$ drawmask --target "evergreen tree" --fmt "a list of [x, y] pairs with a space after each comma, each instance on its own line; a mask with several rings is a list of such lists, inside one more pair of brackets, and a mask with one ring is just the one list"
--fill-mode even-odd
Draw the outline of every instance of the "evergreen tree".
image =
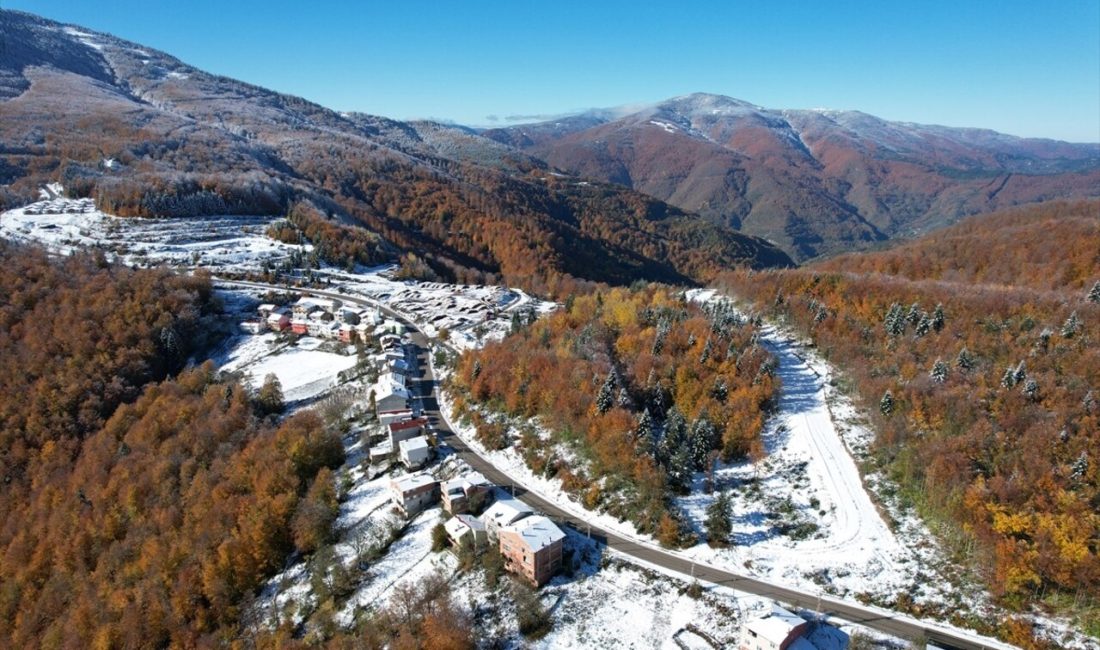
[[1028, 378], [1023, 386], [1022, 391], [1027, 398], [1033, 401], [1037, 401], [1039, 398], [1039, 386], [1036, 380], [1032, 378]]
[[1083, 450], [1080, 455], [1072, 465], [1070, 477], [1074, 482], [1079, 482], [1083, 480], [1088, 472], [1089, 464], [1087, 453]]
[[705, 525], [709, 546], [726, 546], [732, 529], [731, 508], [731, 497], [727, 491], [722, 491], [712, 503], [706, 508], [706, 520]]
[[719, 376], [715, 380], [710, 392], [711, 397], [720, 402], [725, 402], [728, 397], [728, 387], [723, 377]]
[[949, 370], [948, 365], [940, 359], [937, 359], [932, 368], [930, 374], [932, 380], [938, 383], [943, 383], [947, 378]]
[[712, 346], [712, 341], [709, 337], [706, 341], [700, 357], [700, 363], [705, 364], [709, 360], [711, 356], [713, 351]]
[[905, 318], [908, 324], [916, 326], [924, 316], [923, 312], [920, 308], [919, 302], [914, 302], [909, 308]]
[[932, 328], [932, 322], [926, 314], [922, 314], [915, 328], [915, 334], [918, 338], [927, 335]]
[[689, 444], [681, 444], [669, 458], [667, 470], [668, 485], [674, 491], [681, 494], [687, 492], [690, 487], [692, 475], [694, 471], [692, 452]]
[[1093, 303], [1100, 303], [1100, 280], [1095, 282], [1087, 296], [1087, 300]]
[[973, 369], [974, 365], [974, 358], [966, 347], [963, 347], [960, 351], [956, 359], [956, 367], [961, 371], [966, 372]]
[[618, 406], [625, 409], [631, 409], [633, 402], [625, 386], [620, 388], [617, 399]]
[[1018, 383], [1023, 382], [1027, 375], [1025, 362], [1022, 359], [1017, 365], [1013, 372], [1014, 383]]
[[882, 415], [888, 417], [892, 414], [894, 407], [894, 399], [891, 390], [886, 390], [881, 398], [879, 406]]
[[1005, 388], [1011, 388], [1016, 385], [1015, 372], [1011, 366], [1006, 368], [1002, 376], [1001, 382], [1001, 386]]
[[666, 420], [664, 435], [661, 440], [659, 452], [659, 461], [663, 464], [668, 464], [679, 449], [685, 447], [687, 428], [686, 420], [678, 408], [673, 407], [669, 412]]
[[1092, 390], [1088, 390], [1082, 401], [1082, 407], [1086, 414], [1092, 414], [1097, 407], [1097, 401]]
[[655, 434], [656, 434], [654, 421], [647, 407], [640, 416], [634, 434], [636, 448], [641, 455], [652, 457], [656, 456]]
[[596, 402], [597, 413], [604, 414], [613, 406], [614, 391], [616, 380], [613, 368], [607, 376], [597, 395]]
[[1073, 338], [1078, 333], [1080, 326], [1080, 322], [1076, 311], [1073, 311], [1062, 327], [1062, 336], [1066, 338]]
[[945, 317], [942, 304], [937, 304], [932, 314], [931, 321], [932, 328], [937, 332], [941, 332], [945, 324]]
[[482, 367], [481, 363], [479, 359], [475, 359], [471, 375], [472, 375], [472, 379], [476, 380], [480, 375], [482, 371]]
[[717, 444], [717, 431], [704, 413], [693, 422], [688, 439], [688, 446], [690, 450], [693, 469], [697, 471], [705, 470], [708, 456]]
[[901, 336], [905, 329], [905, 323], [903, 309], [898, 303], [892, 303], [884, 319], [884, 328], [888, 336], [893, 337]]

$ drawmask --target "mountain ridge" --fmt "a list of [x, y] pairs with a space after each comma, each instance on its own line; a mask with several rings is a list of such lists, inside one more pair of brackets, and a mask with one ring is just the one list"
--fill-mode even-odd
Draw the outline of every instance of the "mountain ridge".
[[775, 241], [800, 260], [861, 248], [887, 239], [918, 234], [980, 212], [1052, 198], [1084, 198], [1100, 195], [1100, 144], [1078, 144], [1005, 135], [988, 129], [948, 127], [889, 121], [858, 111], [771, 109], [721, 95], [694, 93], [659, 102], [615, 118], [615, 110], [599, 110], [553, 121], [483, 131], [483, 135], [526, 151], [563, 170], [629, 186], [714, 220]]
[[333, 111], [312, 102], [199, 70], [170, 55], [113, 36], [19, 12], [2, 11], [0, 27], [10, 55], [0, 62], [0, 203], [10, 207], [30, 200], [44, 182], [59, 181], [73, 193], [96, 198], [102, 207], [122, 216], [174, 215], [227, 213], [286, 214], [298, 203], [307, 203], [314, 217], [365, 227], [396, 248], [425, 258], [438, 275], [473, 282], [506, 280], [529, 287], [545, 288], [561, 277], [621, 283], [638, 279], [677, 282], [702, 282], [724, 265], [791, 265], [790, 258], [767, 242], [744, 235], [631, 190], [584, 179], [555, 176], [542, 160], [479, 136], [466, 128]]

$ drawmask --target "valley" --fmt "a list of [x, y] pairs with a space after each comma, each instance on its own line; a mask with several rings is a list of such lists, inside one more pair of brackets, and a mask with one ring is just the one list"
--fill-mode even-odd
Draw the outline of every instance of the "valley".
[[[654, 22], [635, 7], [583, 7], [601, 33], [586, 34], [569, 2], [511, 31], [497, 27], [542, 10], [413, 12], [406, 6], [344, 7], [338, 20], [276, 2], [233, 35], [251, 69], [215, 35], [240, 8], [227, 5], [201, 33], [222, 63], [196, 56], [188, 23], [209, 7], [166, 19], [165, 8], [106, 9], [86, 26], [0, 8], [0, 409], [0, 646], [18, 648], [242, 648], [413, 650], [621, 648], [776, 650], [1092, 650], [1100, 645], [1100, 144], [927, 123], [993, 102], [1006, 73], [1013, 91], [987, 118], [1014, 133], [1085, 133], [1092, 123], [1045, 123], [1043, 85], [1068, 116], [1091, 87], [1077, 78], [1074, 99], [1054, 91], [1055, 69], [1021, 62], [1020, 6], [970, 21], [924, 6], [934, 38], [910, 15], [871, 5], [859, 11], [893, 27], [862, 28], [846, 8], [709, 7], [666, 16], [644, 47], [613, 32]], [[455, 92], [518, 107], [462, 123], [444, 118], [393, 119], [360, 111], [384, 99], [417, 105], [407, 115], [439, 115]], [[978, 25], [1014, 34], [1010, 50], [939, 37], [961, 29], [982, 43]], [[1042, 50], [1053, 61], [1081, 44], [1077, 19], [1073, 39]], [[295, 60], [276, 67], [270, 46], [266, 25]], [[985, 78], [949, 92], [947, 79], [981, 69]], [[274, 90], [216, 73], [248, 68]], [[1074, 12], [1054, 5], [1027, 9], [1028, 21]], [[845, 76], [830, 76], [836, 53], [852, 51]], [[873, 111], [818, 108], [817, 98]], [[348, 104], [332, 103], [335, 74]], [[177, 21], [184, 45], [162, 27]]]

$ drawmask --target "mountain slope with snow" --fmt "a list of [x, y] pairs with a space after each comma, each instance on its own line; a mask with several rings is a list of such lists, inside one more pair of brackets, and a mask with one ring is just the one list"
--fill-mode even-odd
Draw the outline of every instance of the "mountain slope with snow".
[[385, 239], [382, 249], [414, 252], [443, 277], [480, 281], [504, 278], [531, 286], [564, 276], [621, 283], [642, 279], [681, 282], [704, 279], [721, 267], [744, 264], [759, 267], [792, 263], [774, 246], [624, 188], [550, 173], [542, 161], [463, 128], [336, 112], [305, 100], [204, 72], [166, 54], [115, 37], [13, 11], [1, 11], [0, 35], [6, 47], [0, 70], [0, 209], [30, 204], [43, 184], [59, 181], [73, 197], [92, 197], [103, 212], [124, 217], [187, 217], [221, 215], [284, 216], [293, 205], [308, 204], [318, 219], [366, 228]]
[[944, 226], [965, 216], [1025, 202], [1100, 195], [1100, 144], [1073, 144], [1048, 140], [1019, 138], [981, 129], [965, 129], [891, 122], [858, 111], [772, 110], [724, 96], [699, 93], [667, 100], [624, 115], [605, 111], [538, 124], [485, 131], [486, 136], [529, 152], [564, 170], [629, 186], [688, 210], [779, 243], [798, 260], [872, 245], [876, 242]]

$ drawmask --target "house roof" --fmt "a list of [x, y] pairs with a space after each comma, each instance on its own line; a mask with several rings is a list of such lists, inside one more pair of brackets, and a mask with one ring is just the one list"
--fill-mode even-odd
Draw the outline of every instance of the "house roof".
[[262, 304], [258, 306], [258, 311], [269, 311], [267, 312], [273, 311], [277, 306], [273, 304]]
[[287, 318], [286, 315], [278, 312], [274, 312], [269, 314], [267, 318], [268, 322], [280, 322], [282, 319]]
[[395, 416], [403, 414], [408, 414], [409, 417], [411, 417], [413, 412], [410, 408], [400, 408], [398, 409], [385, 410], [379, 411], [379, 416]]
[[482, 521], [487, 523], [492, 522], [499, 525], [508, 525], [529, 515], [534, 513], [534, 510], [526, 504], [514, 499], [506, 498], [497, 501], [486, 510], [482, 517]]
[[391, 431], [398, 431], [413, 428], [418, 428], [428, 425], [428, 420], [422, 417], [408, 420], [404, 420], [391, 423], [389, 427]]
[[419, 436], [405, 440], [399, 442], [399, 448], [404, 453], [422, 449], [426, 450], [429, 446], [427, 439], [423, 436]]
[[398, 478], [392, 479], [392, 485], [398, 490], [403, 493], [411, 491], [436, 483], [436, 480], [430, 475], [421, 473], [408, 475]]
[[514, 523], [502, 528], [502, 531], [510, 531], [518, 534], [534, 553], [552, 544], [565, 538], [565, 533], [549, 519], [542, 515], [533, 515], [519, 520]]
[[480, 532], [485, 530], [484, 523], [476, 517], [466, 514], [458, 514], [448, 520], [444, 525], [448, 532], [455, 536], [459, 536], [467, 529]]
[[789, 636], [795, 628], [807, 622], [803, 619], [783, 608], [776, 605], [770, 613], [762, 617], [746, 622], [746, 628], [754, 632], [776, 646], [781, 645]]
[[376, 395], [376, 401], [380, 401], [386, 397], [392, 396], [396, 396], [408, 399], [410, 395], [407, 389], [400, 385], [396, 385], [391, 383], [391, 384], [380, 386], [381, 390]]
[[463, 487], [467, 489], [478, 486], [487, 486], [492, 484], [479, 472], [472, 472], [462, 477]]

